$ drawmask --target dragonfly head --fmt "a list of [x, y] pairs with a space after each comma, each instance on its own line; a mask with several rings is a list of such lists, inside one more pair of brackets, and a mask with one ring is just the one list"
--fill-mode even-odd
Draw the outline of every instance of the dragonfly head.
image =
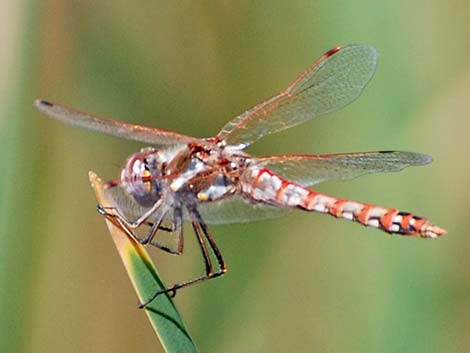
[[132, 155], [128, 158], [125, 166], [121, 172], [121, 182], [128, 192], [135, 200], [138, 204], [144, 207], [150, 207], [160, 199], [163, 184], [162, 173], [162, 161], [160, 160], [158, 150], [151, 148], [146, 148]]

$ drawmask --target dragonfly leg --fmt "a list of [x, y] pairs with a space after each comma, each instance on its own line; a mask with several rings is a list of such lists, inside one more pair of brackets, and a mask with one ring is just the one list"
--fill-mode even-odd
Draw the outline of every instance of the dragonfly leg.
[[[153, 235], [149, 231], [149, 236], [146, 238], [147, 240], [146, 244], [150, 243], [152, 245], [162, 250], [174, 255], [182, 255], [184, 246], [183, 227], [183, 216], [181, 206], [176, 206], [174, 212], [174, 216], [173, 223], [171, 227], [164, 227], [160, 224], [158, 228]], [[162, 230], [168, 232], [175, 232], [177, 237], [177, 244], [176, 249], [171, 248], [162, 244], [155, 239], [155, 235], [157, 230]]]
[[197, 210], [194, 209], [192, 214], [196, 217], [197, 222], [206, 238], [217, 260], [219, 268], [218, 272], [212, 274], [212, 277], [216, 277], [222, 275], [227, 272], [227, 268], [225, 262], [221, 253], [216, 243], [214, 238], [209, 230], [209, 229]]
[[158, 230], [162, 230], [171, 232], [175, 229], [168, 228], [161, 225], [167, 213], [166, 209], [157, 221], [153, 223], [147, 223], [150, 227], [149, 233], [143, 238], [135, 234], [134, 230], [136, 222], [140, 222], [139, 226], [143, 224], [150, 216], [158, 210], [162, 204], [160, 201], [153, 205], [151, 209], [152, 212], [147, 211], [144, 215], [145, 215], [145, 219], [141, 220], [143, 218], [141, 216], [138, 220], [134, 222], [130, 222], [124, 215], [122, 215], [119, 209], [115, 207], [104, 207], [100, 205], [97, 206], [98, 213], [105, 216], [107, 219], [116, 221], [120, 227], [122, 229], [130, 236], [136, 241], [143, 245], [146, 245], [152, 241], [156, 234]]
[[[118, 207], [104, 207], [100, 205], [97, 206], [98, 213], [99, 213], [105, 216], [114, 216], [120, 218], [120, 220], [130, 228], [137, 228], [147, 221], [149, 217], [150, 217], [160, 208], [165, 199], [161, 198], [156, 202], [135, 221], [129, 221], [121, 212]], [[112, 212], [108, 212], [109, 209]]]
[[[144, 308], [148, 305], [160, 295], [168, 292], [173, 298], [176, 294], [176, 291], [187, 286], [200, 282], [221, 276], [227, 272], [227, 268], [221, 253], [216, 244], [214, 239], [207, 226], [196, 209], [190, 209], [189, 212], [192, 218], [192, 225], [202, 252], [204, 259], [206, 271], [204, 275], [176, 284], [169, 288], [157, 292], [145, 302], [139, 305], [139, 308]], [[216, 258], [219, 266], [218, 271], [214, 272], [206, 242], [206, 239], [209, 243], [210, 247]]]
[[146, 245], [153, 242], [152, 241], [156, 234], [159, 229], [170, 232], [174, 231], [171, 228], [163, 227], [161, 225], [167, 213], [166, 210], [155, 223], [147, 223], [151, 226], [149, 232], [146, 237], [138, 241], [143, 245]]
[[202, 253], [205, 264], [205, 267], [206, 275], [212, 273], [213, 269], [212, 263], [210, 257], [205, 241], [203, 237], [203, 234], [201, 234], [201, 230], [200, 225], [196, 222], [192, 221], [192, 225], [195, 233]]
[[[117, 208], [115, 207], [107, 206], [103, 206], [99, 204], [98, 203], [97, 208], [98, 213], [104, 216], [112, 216], [116, 214], [117, 210]], [[111, 210], [111, 212], [108, 212], [108, 210]]]

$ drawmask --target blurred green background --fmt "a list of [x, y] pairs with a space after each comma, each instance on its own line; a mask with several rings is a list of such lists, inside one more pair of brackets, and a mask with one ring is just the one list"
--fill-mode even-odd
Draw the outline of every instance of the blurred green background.
[[[470, 2], [410, 0], [386, 1], [163, 1], [4, 1], [0, 2], [0, 162], [4, 167], [0, 179], [0, 352], [159, 352], [163, 351], [138, 303], [101, 217], [96, 213], [94, 196], [88, 184], [87, 170], [94, 170], [105, 179], [115, 178], [126, 157], [142, 145], [65, 126], [43, 117], [32, 108], [32, 100], [39, 97], [117, 119], [166, 128], [201, 137], [214, 135], [229, 119], [279, 91], [326, 50], [339, 44], [370, 43], [381, 53], [378, 71], [362, 97], [343, 111], [262, 140], [248, 151], [257, 154], [296, 153], [325, 153], [387, 149], [407, 150], [432, 154], [435, 163], [396, 174], [367, 176], [351, 182], [321, 184], [318, 189], [335, 195], [416, 212], [450, 231], [446, 237], [433, 241], [387, 236], [381, 232], [316, 214], [297, 213], [281, 219], [248, 224], [212, 227], [231, 270], [225, 277], [181, 291], [175, 299], [201, 352], [401, 352], [470, 352], [470, 242], [468, 238], [470, 182], [469, 143], [470, 51]], [[188, 228], [185, 256], [177, 258], [152, 250], [159, 269], [169, 284], [203, 271], [201, 259]]]

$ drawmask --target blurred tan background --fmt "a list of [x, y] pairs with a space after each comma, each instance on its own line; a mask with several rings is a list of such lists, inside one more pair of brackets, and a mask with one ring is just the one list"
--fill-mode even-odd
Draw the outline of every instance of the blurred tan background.
[[[388, 149], [408, 150], [432, 154], [435, 163], [396, 174], [367, 176], [351, 182], [321, 184], [318, 189], [335, 195], [416, 212], [450, 231], [446, 237], [433, 241], [395, 237], [321, 215], [297, 213], [281, 219], [241, 225], [217, 226], [212, 229], [229, 265], [230, 273], [220, 279], [179, 292], [176, 302], [201, 352], [382, 352], [470, 352], [470, 300], [469, 181], [470, 49], [469, 2], [412, 0], [384, 1], [161, 1], [4, 1], [0, 2], [0, 160], [2, 167], [0, 186], [0, 352], [159, 352], [163, 351], [138, 303], [101, 218], [96, 212], [94, 196], [88, 184], [87, 170], [94, 170], [105, 179], [115, 178], [126, 157], [142, 145], [68, 127], [44, 118], [32, 108], [32, 100], [39, 97], [117, 119], [166, 128], [201, 137], [213, 135], [232, 117], [279, 91], [326, 50], [339, 44], [370, 43], [381, 53], [378, 71], [362, 97], [341, 112], [266, 138], [248, 151], [256, 154], [293, 153], [326, 153]], [[158, 267], [169, 284], [203, 271], [202, 263], [188, 228], [185, 255], [179, 259], [153, 250]]]

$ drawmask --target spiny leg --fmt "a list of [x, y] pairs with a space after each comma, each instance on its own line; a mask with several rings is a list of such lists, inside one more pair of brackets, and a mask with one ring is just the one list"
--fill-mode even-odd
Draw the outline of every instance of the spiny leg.
[[[213, 271], [213, 267], [207, 247], [203, 237], [201, 233], [201, 228], [198, 223], [192, 222], [192, 225], [198, 241], [201, 251], [205, 265], [206, 275], [196, 278], [194, 281], [202, 280], [201, 277], [211, 276]], [[185, 283], [174, 285], [171, 289], [170, 287], [168, 291], [171, 297], [176, 297], [176, 290], [180, 288], [179, 285], [185, 286], [191, 284], [193, 280], [190, 280], [191, 283]]]
[[166, 231], [167, 229], [171, 232], [171, 228], [165, 228], [167, 227], [162, 228], [161, 225], [167, 213], [167, 211], [166, 211], [161, 214], [161, 215], [157, 221], [152, 224], [150, 223], [149, 222], [150, 228], [149, 232], [146, 237], [138, 241], [143, 245], [146, 245], [152, 242], [158, 230], [161, 229]]
[[183, 253], [184, 244], [183, 227], [183, 215], [181, 206], [178, 206], [175, 210], [175, 214], [174, 223], [176, 227], [176, 231], [178, 235], [179, 238], [177, 250], [179, 255]]
[[[126, 219], [126, 217], [121, 214], [118, 208], [114, 207], [104, 207], [100, 205], [97, 205], [97, 210], [100, 214], [105, 216], [108, 220], [115, 220], [124, 231], [136, 241], [143, 245], [148, 244], [154, 237], [158, 230], [170, 232], [174, 231], [173, 229], [162, 226], [161, 224], [163, 220], [166, 215], [167, 211], [165, 210], [160, 217], [156, 222], [146, 222], [150, 227], [149, 233], [143, 238], [137, 235], [133, 230], [131, 225], [132, 223]], [[155, 212], [159, 209], [158, 208], [153, 211]], [[147, 216], [147, 218], [151, 216], [151, 214]], [[110, 212], [107, 210], [113, 210]]]
[[[200, 215], [195, 208], [188, 209], [188, 210], [193, 220], [193, 227], [205, 261], [206, 268], [206, 272], [204, 275], [176, 284], [169, 288], [157, 292], [150, 298], [139, 306], [139, 308], [144, 308], [148, 305], [160, 295], [165, 293], [172, 292], [174, 297], [177, 290], [199, 282], [200, 282], [223, 275], [227, 270], [226, 266], [220, 251], [217, 246], [214, 239], [210, 233], [207, 226], [202, 219]], [[208, 251], [205, 243], [204, 238], [208, 241], [211, 248], [215, 255], [219, 265], [219, 270], [213, 273], [213, 269]]]
[[[125, 224], [129, 228], [135, 229], [142, 225], [145, 222], [154, 214], [158, 211], [158, 209], [164, 204], [164, 200], [165, 199], [161, 198], [157, 201], [146, 211], [136, 220], [131, 222], [121, 212], [119, 208], [115, 207], [104, 207], [100, 205], [96, 206], [99, 213], [105, 216], [112, 216], [120, 218], [121, 222]], [[107, 210], [112, 210], [112, 212], [108, 212]]]
[[166, 293], [172, 293], [170, 294], [173, 298], [176, 294], [177, 290], [195, 283], [211, 278], [212, 270], [212, 266], [203, 235], [201, 233], [201, 229], [198, 224], [193, 224], [193, 228], [204, 258], [206, 269], [206, 273], [203, 275], [184, 282], [178, 283], [169, 288], [159, 291], [155, 292], [147, 301], [139, 305], [139, 308], [144, 308], [148, 305], [160, 295]]
[[201, 229], [198, 223], [197, 223], [193, 221], [192, 224], [195, 233], [202, 253], [205, 264], [206, 275], [211, 273], [213, 268], [209, 253], [203, 237], [201, 234]]
[[197, 218], [197, 222], [201, 228], [213, 252], [216, 257], [219, 267], [219, 272], [213, 273], [211, 277], [216, 277], [222, 275], [227, 272], [227, 268], [225, 262], [221, 253], [212, 235], [209, 230], [209, 229], [196, 209], [194, 209], [193, 212], [194, 216]]
[[174, 215], [172, 227], [170, 228], [163, 227], [160, 225], [159, 229], [169, 232], [175, 232], [177, 237], [177, 246], [175, 250], [164, 245], [158, 242], [154, 237], [150, 240], [150, 244], [173, 255], [181, 255], [183, 252], [184, 244], [183, 227], [182, 222], [183, 224], [183, 216], [181, 207], [177, 206], [174, 211]]
[[[103, 207], [99, 204], [97, 207], [99, 213], [110, 219], [112, 219], [116, 221], [121, 229], [122, 229], [137, 242], [145, 246], [149, 244], [173, 255], [182, 255], [184, 244], [182, 221], [182, 212], [181, 207], [175, 208], [173, 224], [169, 227], [163, 226], [162, 223], [167, 214], [167, 211], [163, 212], [160, 217], [155, 223], [147, 222], [147, 225], [151, 227], [148, 233], [144, 238], [137, 235], [133, 230], [129, 228], [128, 223], [120, 215], [116, 213], [116, 207]], [[154, 241], [156, 234], [160, 230], [170, 233], [175, 232], [178, 240], [176, 250], [172, 249]], [[108, 208], [115, 212], [107, 212]]]

